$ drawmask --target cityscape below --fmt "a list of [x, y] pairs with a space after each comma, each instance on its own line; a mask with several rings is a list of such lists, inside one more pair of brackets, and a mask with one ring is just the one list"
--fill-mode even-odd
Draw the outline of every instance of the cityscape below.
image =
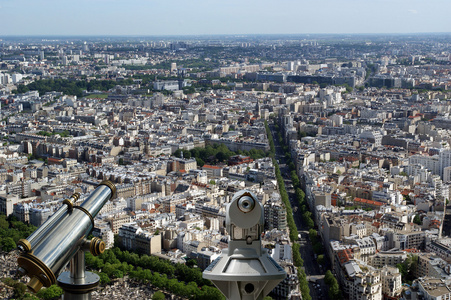
[[[33, 290], [36, 283], [19, 268], [24, 242], [64, 206], [84, 211], [91, 219], [93, 227], [86, 238], [104, 242], [106, 250], [85, 252], [86, 270], [98, 276], [101, 283], [92, 290], [92, 299], [227, 299], [211, 280], [204, 277], [235, 244], [234, 237], [251, 246], [258, 239], [271, 266], [288, 275], [262, 299], [389, 300], [451, 299], [451, 208], [449, 204], [451, 184], [451, 33], [325, 34], [120, 35], [98, 35], [2, 35], [0, 43], [0, 299], [60, 299], [66, 291], [61, 283]], [[242, 235], [230, 222], [244, 222], [229, 205], [245, 190], [261, 204], [263, 225]], [[98, 192], [99, 183], [113, 198], [92, 216], [81, 204]], [[245, 286], [242, 299], [254, 292]], [[72, 270], [66, 262], [61, 270]]]

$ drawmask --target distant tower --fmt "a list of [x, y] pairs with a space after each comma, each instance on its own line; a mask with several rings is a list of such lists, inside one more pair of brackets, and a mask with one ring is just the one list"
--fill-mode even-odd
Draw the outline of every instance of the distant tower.
[[255, 110], [255, 114], [259, 116], [261, 116], [261, 109], [260, 104], [258, 99], [256, 105]]
[[110, 61], [109, 59], [109, 55], [107, 53], [105, 56], [105, 64], [107, 64], [108, 65]]
[[64, 65], [68, 65], [69, 61], [67, 56], [63, 56], [62, 59], [62, 64]]
[[43, 59], [44, 61], [44, 53], [45, 55], [44, 50], [42, 50], [39, 52], [41, 62]]
[[171, 66], [170, 69], [171, 73], [177, 71], [177, 65], [174, 61], [172, 64], [171, 62]]

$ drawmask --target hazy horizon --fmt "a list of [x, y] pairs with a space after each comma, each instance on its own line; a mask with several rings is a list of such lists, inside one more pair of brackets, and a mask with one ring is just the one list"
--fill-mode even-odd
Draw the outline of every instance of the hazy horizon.
[[321, 0], [310, 2], [291, 0], [272, 1], [266, 0], [257, 1], [253, 0], [243, 1], [232, 0], [225, 2], [218, 2], [202, 0], [195, 0], [188, 2], [177, 0], [158, 1], [146, 0], [81, 0], [77, 1], [45, 0], [0, 0], [0, 18], [3, 24], [0, 28], [0, 36], [188, 36], [211, 35], [268, 35], [339, 34], [406, 34], [447, 33], [451, 31], [451, 21], [448, 15], [451, 10], [451, 0], [430, 0], [426, 6], [423, 0]]
[[0, 35], [0, 37], [13, 38], [18, 37], [20, 38], [25, 37], [54, 38], [63, 37], [76, 38], [80, 37], [97, 38], [143, 38], [150, 37], [148, 38], [173, 37], [242, 37], [265, 36], [294, 36], [292, 37], [301, 36], [372, 36], [379, 36], [383, 35], [390, 36], [408, 36], [410, 35], [419, 36], [431, 34], [434, 35], [451, 35], [451, 31], [446, 32], [419, 32], [397, 33], [388, 33], [384, 32], [374, 33], [294, 33], [290, 34], [284, 33], [273, 33], [269, 34], [265, 33], [256, 33], [236, 34], [232, 33], [224, 34], [176, 34], [156, 35], [147, 34], [149, 35], [127, 34], [120, 35], [108, 34], [97, 34], [93, 35], [85, 34], [56, 34], [52, 35], [38, 34], [30, 34]]

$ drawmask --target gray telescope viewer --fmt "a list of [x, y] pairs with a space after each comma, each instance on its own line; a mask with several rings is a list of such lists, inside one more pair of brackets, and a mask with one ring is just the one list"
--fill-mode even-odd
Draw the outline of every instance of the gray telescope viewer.
[[247, 190], [243, 190], [234, 194], [232, 200], [228, 205], [226, 211], [226, 228], [230, 237], [228, 245], [228, 249], [224, 249], [221, 255], [208, 266], [203, 273], [203, 278], [211, 280], [225, 296], [229, 300], [261, 300], [286, 277], [286, 273], [268, 253], [267, 249], [261, 247], [261, 237], [264, 225], [264, 210], [262, 205], [254, 194]]
[[[18, 248], [20, 252], [18, 259], [18, 275], [28, 275], [31, 279], [27, 286], [34, 292], [39, 291], [43, 286], [48, 287], [57, 282], [64, 291], [64, 299], [72, 300], [79, 299], [91, 299], [91, 292], [99, 285], [99, 275], [85, 271], [84, 251], [89, 251], [94, 255], [98, 255], [105, 250], [105, 243], [96, 237], [89, 241], [86, 238], [91, 232], [94, 227], [94, 219], [108, 200], [112, 199], [116, 192], [116, 186], [111, 181], [102, 181], [80, 206], [73, 205], [81, 196], [77, 193], [73, 194], [69, 199], [65, 199], [62, 206], [43, 224], [31, 235], [27, 239], [23, 239], [18, 242]], [[70, 272], [60, 273], [70, 260]]]

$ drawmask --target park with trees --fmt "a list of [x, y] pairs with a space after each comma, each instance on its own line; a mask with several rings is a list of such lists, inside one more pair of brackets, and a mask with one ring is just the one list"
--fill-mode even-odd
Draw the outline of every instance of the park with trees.
[[187, 159], [195, 158], [198, 166], [201, 167], [206, 164], [214, 165], [220, 163], [226, 163], [231, 156], [240, 155], [250, 156], [253, 159], [257, 159], [266, 157], [270, 154], [263, 151], [264, 150], [253, 149], [246, 151], [239, 150], [235, 152], [230, 150], [223, 144], [214, 144], [212, 145], [208, 145], [204, 148], [196, 147], [190, 150], [185, 150], [179, 149], [175, 151], [173, 155], [180, 158], [183, 152], [183, 157]]
[[221, 293], [213, 285], [210, 281], [202, 278], [202, 271], [198, 268], [191, 267], [185, 264], [178, 263], [174, 264], [169, 261], [158, 258], [154, 256], [142, 255], [127, 251], [123, 251], [117, 247], [105, 251], [104, 253], [96, 257], [86, 252], [86, 265], [100, 276], [101, 284], [110, 284], [112, 280], [126, 276], [144, 284], [150, 284], [159, 290], [166, 291], [181, 297], [194, 300], [209, 299], [225, 299]]

